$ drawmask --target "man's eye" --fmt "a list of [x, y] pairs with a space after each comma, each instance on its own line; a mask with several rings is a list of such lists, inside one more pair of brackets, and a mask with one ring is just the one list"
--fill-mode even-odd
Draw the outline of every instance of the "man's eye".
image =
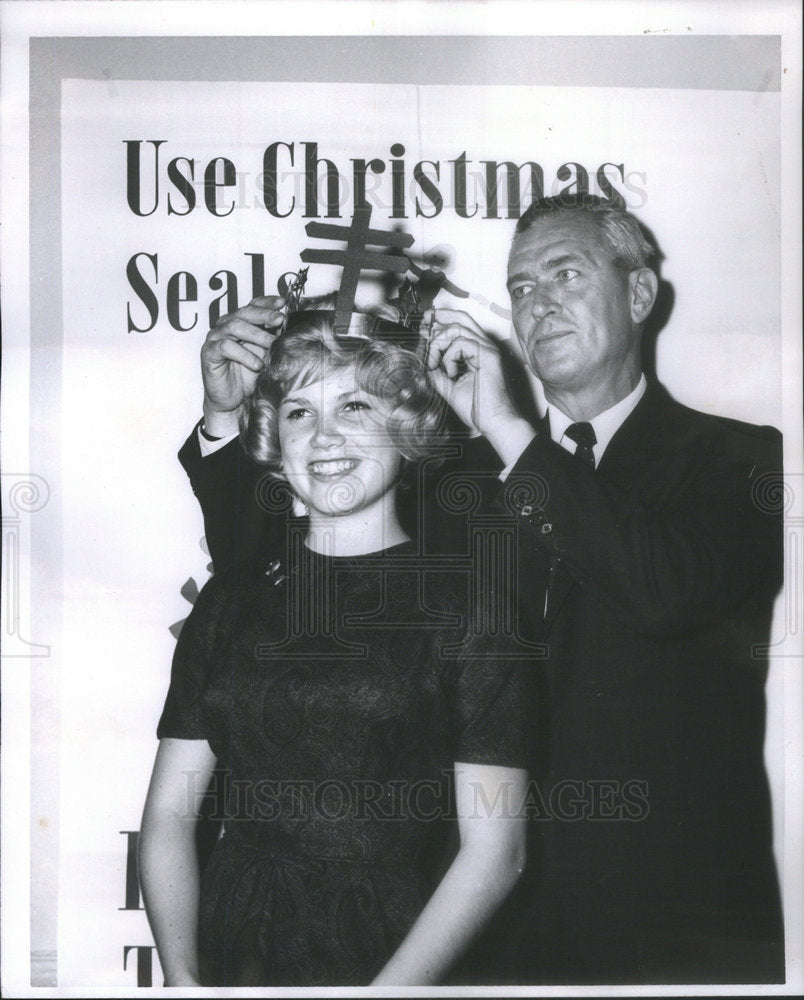
[[530, 291], [532, 286], [528, 285], [519, 285], [511, 289], [510, 295], [513, 300], [522, 300]]
[[566, 269], [561, 269], [558, 273], [559, 280], [564, 281], [569, 281], [573, 279], [578, 276], [579, 272], [577, 270], [569, 268], [564, 268]]

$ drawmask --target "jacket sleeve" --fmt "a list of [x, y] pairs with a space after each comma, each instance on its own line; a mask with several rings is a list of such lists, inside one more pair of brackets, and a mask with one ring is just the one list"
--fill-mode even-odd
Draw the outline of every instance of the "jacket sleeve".
[[265, 469], [252, 461], [242, 448], [237, 438], [210, 455], [202, 457], [195, 428], [177, 455], [188, 476], [202, 510], [207, 545], [216, 574], [233, 566], [251, 561], [264, 552], [277, 551], [276, 540], [283, 536], [292, 508], [292, 499], [282, 484]]
[[751, 601], [771, 601], [781, 578], [781, 436], [771, 428], [734, 429], [728, 422], [708, 417], [681, 439], [645, 454], [642, 466], [632, 478], [618, 481], [588, 467], [542, 434], [532, 441], [509, 476], [497, 501], [518, 516], [525, 543], [542, 551], [580, 586], [593, 589], [615, 617], [635, 630], [650, 635], [675, 634], [739, 610]]

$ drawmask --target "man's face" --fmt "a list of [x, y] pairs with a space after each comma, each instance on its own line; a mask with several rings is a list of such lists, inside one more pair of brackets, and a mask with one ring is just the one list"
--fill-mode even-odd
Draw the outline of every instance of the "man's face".
[[515, 238], [509, 259], [508, 285], [512, 303], [514, 327], [528, 365], [543, 384], [547, 393], [561, 395], [611, 388], [614, 399], [627, 395], [626, 383], [634, 370], [639, 371], [639, 335], [634, 325], [632, 309], [632, 278], [614, 265], [614, 257], [592, 219], [583, 215], [564, 215], [537, 220], [530, 229]]

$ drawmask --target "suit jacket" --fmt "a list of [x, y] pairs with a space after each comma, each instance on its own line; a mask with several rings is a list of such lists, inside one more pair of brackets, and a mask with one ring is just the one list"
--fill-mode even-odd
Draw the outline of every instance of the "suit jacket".
[[[527, 983], [772, 982], [784, 979], [779, 895], [771, 845], [770, 801], [763, 763], [765, 645], [781, 566], [780, 510], [772, 501], [782, 459], [778, 432], [705, 415], [679, 405], [653, 384], [611, 441], [596, 471], [539, 434], [500, 487], [499, 462], [484, 442], [470, 442], [461, 456], [423, 473], [406, 501], [425, 551], [476, 552], [479, 537], [495, 552], [506, 548], [493, 540], [514, 533], [513, 556], [503, 575], [517, 586], [504, 589], [520, 634], [546, 644], [533, 658], [533, 681], [538, 690], [532, 778], [527, 805], [532, 836], [527, 874], [456, 979]], [[208, 542], [217, 568], [249, 549], [277, 550], [283, 517], [265, 517], [265, 489], [254, 491], [260, 477], [235, 446], [201, 460], [193, 435], [180, 454], [204, 511]]]
[[[533, 812], [542, 835], [528, 890], [529, 909], [515, 950], [526, 959], [526, 979], [536, 982], [764, 982], [784, 979], [780, 905], [771, 842], [770, 802], [764, 766], [766, 648], [774, 599], [781, 577], [780, 436], [774, 431], [702, 414], [681, 406], [654, 384], [615, 435], [595, 471], [540, 434], [522, 456], [506, 482], [500, 502], [519, 515], [522, 552], [551, 567], [545, 624], [547, 703], [537, 773], [542, 795]], [[539, 588], [529, 594], [525, 577], [520, 602], [538, 619], [544, 606]]]

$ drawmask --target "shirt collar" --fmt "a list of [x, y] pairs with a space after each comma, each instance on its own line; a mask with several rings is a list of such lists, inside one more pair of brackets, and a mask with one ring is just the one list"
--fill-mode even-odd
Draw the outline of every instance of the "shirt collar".
[[[594, 447], [595, 465], [599, 464], [608, 445], [617, 431], [635, 408], [646, 391], [647, 385], [645, 375], [642, 374], [637, 386], [624, 398], [589, 421], [594, 429], [596, 440]], [[571, 438], [567, 438], [565, 432], [574, 421], [554, 405], [548, 403], [546, 411], [549, 417], [550, 436], [552, 440], [574, 453], [576, 444]]]

